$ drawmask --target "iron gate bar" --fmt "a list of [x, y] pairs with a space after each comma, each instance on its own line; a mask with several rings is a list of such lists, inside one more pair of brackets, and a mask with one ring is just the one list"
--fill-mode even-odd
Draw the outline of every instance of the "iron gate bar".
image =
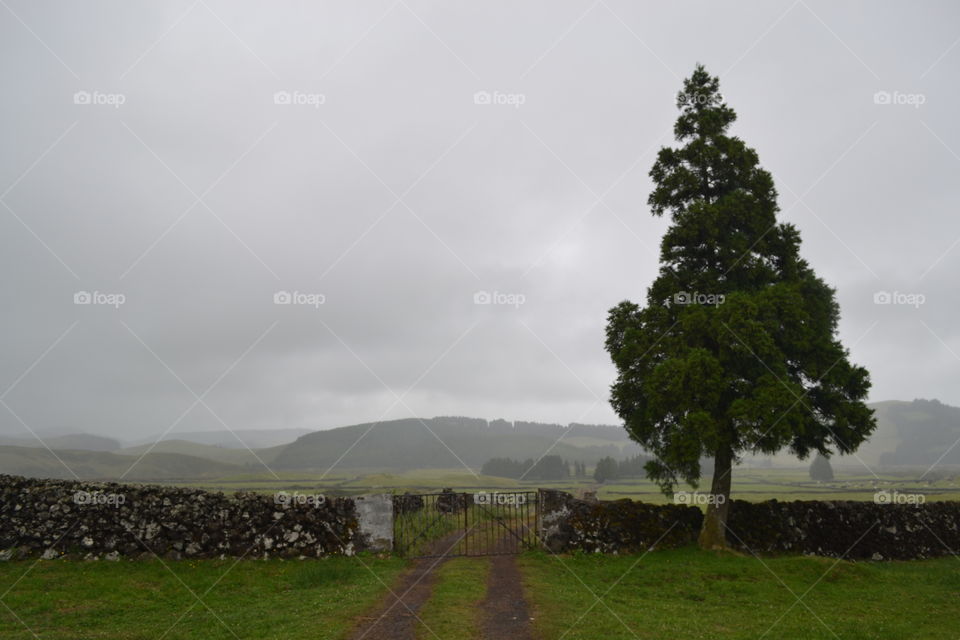
[[441, 516], [436, 519], [430, 523], [415, 537], [411, 540], [409, 546], [411, 547], [415, 544], [420, 537], [426, 539], [426, 535], [433, 529], [433, 527], [443, 522], [443, 517]]
[[[493, 516], [494, 520], [499, 524], [509, 533], [522, 543], [526, 544], [527, 542], [524, 536], [520, 536], [503, 522], [503, 518], [488, 510], [486, 510], [481, 504], [481, 509], [484, 509], [488, 513]], [[521, 526], [525, 526], [522, 523], [521, 521]]]
[[[446, 490], [439, 493], [411, 494], [396, 495], [394, 499], [394, 548], [396, 552], [413, 557], [464, 556], [484, 556], [514, 554], [535, 546], [538, 538], [535, 528], [539, 520], [539, 492], [535, 490], [476, 492], [472, 494]], [[452, 538], [459, 532], [459, 537], [444, 549], [438, 548], [448, 538]], [[490, 502], [480, 501], [476, 498], [482, 493], [490, 496]]]

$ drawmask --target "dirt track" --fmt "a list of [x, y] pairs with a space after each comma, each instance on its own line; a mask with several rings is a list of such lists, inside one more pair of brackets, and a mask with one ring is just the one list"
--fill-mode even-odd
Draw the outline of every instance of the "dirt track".
[[[351, 640], [416, 640], [417, 613], [431, 597], [436, 579], [436, 571], [450, 556], [443, 555], [439, 557], [416, 559], [411, 568], [402, 574], [397, 583], [391, 586], [392, 591], [375, 610], [360, 620], [357, 628], [351, 636]], [[523, 594], [520, 574], [514, 555], [501, 555], [488, 558], [476, 558], [478, 562], [492, 562], [487, 587], [487, 595], [481, 606], [483, 620], [479, 635], [486, 640], [533, 640], [529, 613]], [[435, 553], [450, 552], [459, 536], [451, 536], [436, 543]]]

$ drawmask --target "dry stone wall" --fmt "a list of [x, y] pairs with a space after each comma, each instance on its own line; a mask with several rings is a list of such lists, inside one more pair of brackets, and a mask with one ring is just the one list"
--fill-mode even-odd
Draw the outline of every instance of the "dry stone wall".
[[[922, 504], [879, 504], [855, 501], [805, 501], [783, 502], [772, 500], [759, 503], [732, 501], [729, 521], [728, 542], [734, 547], [749, 553], [794, 553], [867, 560], [920, 559], [960, 553], [960, 502], [929, 502]], [[655, 505], [626, 499], [607, 502], [584, 501], [558, 491], [541, 491], [541, 529], [543, 542], [554, 552], [578, 550], [590, 552], [623, 553], [643, 551], [652, 547], [663, 548], [696, 544], [703, 517], [699, 508], [685, 505]]]
[[112, 559], [122, 556], [156, 555], [173, 559], [184, 557], [289, 557], [351, 554], [366, 550], [390, 550], [393, 530], [383, 522], [392, 522], [392, 502], [389, 496], [365, 496], [361, 498], [327, 498], [321, 495], [280, 492], [276, 494], [237, 493], [232, 495], [187, 488], [37, 479], [0, 475], [0, 560], [31, 554], [55, 557], [67, 553]]
[[[158, 556], [172, 559], [198, 557], [313, 557], [392, 549], [393, 514], [417, 508], [419, 496], [372, 495], [353, 498], [327, 498], [319, 494], [284, 493], [272, 494], [238, 493], [231, 495], [188, 488], [36, 479], [0, 475], [0, 561], [25, 556], [58, 557], [65, 554], [91, 558]], [[728, 538], [732, 546], [751, 553], [799, 553], [853, 559], [916, 559], [960, 553], [960, 502], [929, 502], [922, 504], [876, 504], [872, 502], [828, 501], [771, 502], [732, 502]], [[543, 490], [539, 496], [540, 538], [551, 551], [626, 553], [695, 544], [704, 517], [698, 507], [686, 505], [656, 505], [628, 500], [609, 501], [579, 500], [563, 492]], [[455, 511], [463, 506], [453, 500], [449, 506]]]

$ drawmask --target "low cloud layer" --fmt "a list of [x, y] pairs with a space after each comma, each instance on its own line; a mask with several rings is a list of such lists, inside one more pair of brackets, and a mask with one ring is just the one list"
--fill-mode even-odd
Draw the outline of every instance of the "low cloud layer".
[[18, 1], [0, 9], [0, 71], [6, 99], [0, 105], [0, 252], [3, 304], [0, 427], [4, 432], [87, 431], [128, 439], [179, 429], [323, 428], [387, 418], [449, 414], [546, 421], [617, 422], [606, 396], [614, 372], [602, 347], [606, 311], [621, 299], [641, 300], [657, 269], [657, 248], [667, 222], [651, 216], [645, 202], [651, 186], [647, 173], [659, 146], [671, 143], [675, 93], [698, 60], [721, 77], [721, 91], [740, 117], [733, 130], [755, 148], [777, 181], [782, 214], [803, 232], [803, 254], [839, 294], [842, 336], [856, 362], [873, 372], [872, 400], [932, 397], [960, 405], [955, 381], [960, 355], [954, 276], [960, 264], [957, 173], [960, 168], [960, 126], [957, 122], [958, 8], [950, 3], [924, 3], [922, 10], [866, 3], [640, 4], [613, 1], [458, 6], [437, 2], [375, 2], [337, 6], [203, 2], [55, 5]]

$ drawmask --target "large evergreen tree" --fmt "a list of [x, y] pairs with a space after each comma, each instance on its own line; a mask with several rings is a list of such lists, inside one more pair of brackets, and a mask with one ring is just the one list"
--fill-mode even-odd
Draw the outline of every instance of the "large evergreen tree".
[[611, 402], [633, 438], [655, 457], [646, 466], [647, 474], [669, 495], [680, 481], [698, 487], [701, 456], [714, 459], [711, 493], [725, 496], [709, 505], [699, 539], [703, 548], [725, 548], [731, 469], [742, 453], [774, 453], [785, 447], [802, 459], [812, 452], [853, 452], [876, 427], [872, 411], [863, 402], [870, 385], [868, 371], [852, 364], [836, 335], [839, 311], [832, 288], [822, 281], [799, 255], [800, 233], [791, 223], [777, 223], [776, 193], [771, 175], [759, 166], [757, 153], [727, 131], [737, 116], [719, 94], [719, 81], [698, 64], [677, 98], [680, 114], [673, 130], [679, 147], [661, 149], [650, 175], [656, 185], [648, 201], [654, 215], [669, 214], [672, 223], [662, 239], [659, 275], [648, 290], [645, 307], [625, 300], [609, 311], [606, 346], [619, 373], [612, 387]]

